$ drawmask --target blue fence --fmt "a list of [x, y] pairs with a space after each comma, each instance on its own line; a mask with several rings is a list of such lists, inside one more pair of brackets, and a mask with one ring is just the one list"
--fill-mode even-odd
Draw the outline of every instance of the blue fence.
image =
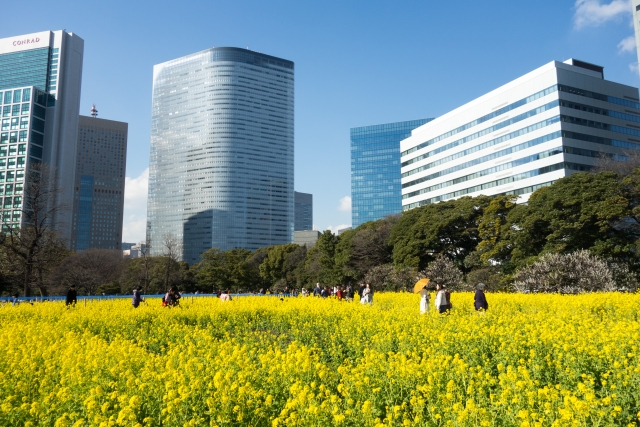
[[[27, 303], [38, 302], [46, 302], [65, 301], [67, 296], [47, 296], [43, 297], [37, 296], [32, 296], [30, 297], [18, 297], [18, 301]], [[77, 301], [86, 300], [97, 300], [132, 299], [132, 294], [127, 295], [104, 295], [82, 296], [77, 296]], [[289, 297], [292, 295], [278, 294], [268, 294], [238, 293], [234, 294], [230, 294], [231, 298], [246, 297]], [[207, 298], [218, 297], [218, 294], [182, 294], [182, 298]], [[156, 298], [160, 299], [165, 294], [151, 294], [142, 296], [143, 299], [152, 299]], [[14, 298], [8, 297], [0, 297], [0, 302], [12, 302]]]

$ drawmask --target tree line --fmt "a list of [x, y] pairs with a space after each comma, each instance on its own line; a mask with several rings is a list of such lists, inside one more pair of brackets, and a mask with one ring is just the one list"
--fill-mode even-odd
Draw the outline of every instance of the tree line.
[[82, 293], [129, 293], [135, 286], [142, 286], [146, 293], [163, 292], [172, 285], [187, 291], [211, 292], [217, 289], [250, 290], [311, 287], [316, 283], [333, 286], [368, 282], [379, 290], [409, 289], [418, 277], [429, 277], [456, 289], [471, 289], [477, 282], [484, 282], [490, 289], [509, 291], [561, 291], [600, 290], [635, 289], [640, 268], [637, 249], [640, 242], [640, 168], [628, 173], [606, 170], [596, 173], [575, 173], [533, 193], [527, 203], [516, 204], [517, 195], [465, 197], [428, 205], [361, 225], [338, 236], [326, 230], [312, 248], [292, 244], [278, 245], [252, 251], [241, 249], [223, 251], [214, 248], [202, 253], [200, 263], [192, 265], [179, 261], [177, 239], [167, 235], [160, 244], [164, 255], [123, 260], [120, 251], [90, 250], [72, 255], [47, 232], [36, 257], [28, 264], [15, 248], [16, 240], [6, 235], [0, 246], [0, 291], [5, 294], [28, 286], [27, 292], [56, 293], [74, 283]]

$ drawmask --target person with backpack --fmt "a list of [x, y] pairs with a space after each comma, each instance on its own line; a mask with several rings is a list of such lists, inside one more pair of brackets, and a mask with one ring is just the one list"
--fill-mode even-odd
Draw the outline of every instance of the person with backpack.
[[435, 304], [441, 315], [449, 311], [451, 307], [450, 296], [449, 292], [444, 285], [436, 284], [436, 292], [437, 290]]
[[143, 287], [139, 286], [133, 289], [132, 306], [135, 308], [139, 307], [140, 303], [145, 301], [142, 299], [141, 292], [142, 288]]

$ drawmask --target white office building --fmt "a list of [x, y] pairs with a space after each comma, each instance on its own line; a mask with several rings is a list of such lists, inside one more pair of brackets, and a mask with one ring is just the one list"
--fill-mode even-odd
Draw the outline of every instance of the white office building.
[[68, 208], [58, 210], [52, 220], [55, 231], [69, 244], [71, 237], [72, 214], [76, 152], [84, 41], [75, 34], [62, 31], [45, 31], [37, 33], [0, 39], [0, 104], [1, 108], [0, 149], [0, 199], [4, 200], [0, 208], [2, 215], [2, 230], [6, 232], [10, 228], [19, 228], [24, 225], [23, 204], [24, 179], [32, 165], [42, 162], [54, 172], [57, 183], [61, 190], [57, 203]]
[[520, 195], [519, 202], [525, 202], [532, 192], [574, 172], [589, 170], [601, 154], [620, 157], [625, 149], [640, 149], [640, 102], [637, 88], [605, 80], [603, 67], [572, 59], [563, 62], [553, 61], [414, 130], [410, 137], [401, 142], [402, 204], [405, 210], [441, 201], [467, 196], [510, 194]]

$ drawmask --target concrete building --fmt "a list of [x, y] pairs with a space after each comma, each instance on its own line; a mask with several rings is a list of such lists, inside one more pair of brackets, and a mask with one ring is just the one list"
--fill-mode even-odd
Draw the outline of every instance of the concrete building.
[[295, 211], [294, 219], [294, 231], [313, 230], [313, 195], [308, 193], [294, 192], [294, 213]]
[[400, 176], [400, 141], [410, 136], [412, 130], [428, 122], [433, 119], [421, 119], [409, 121], [352, 128], [350, 132], [351, 147], [351, 187], [352, 209], [352, 227], [356, 228], [363, 223], [380, 219], [386, 216], [400, 213], [402, 208]]
[[294, 231], [294, 244], [302, 246], [307, 246], [307, 248], [313, 247], [315, 245], [321, 234], [318, 230], [307, 230], [303, 231]]
[[24, 181], [32, 166], [41, 163], [47, 165], [60, 189], [52, 203], [65, 207], [54, 212], [51, 218], [53, 228], [69, 245], [71, 238], [72, 214], [75, 162], [84, 43], [77, 35], [63, 31], [46, 31], [37, 33], [0, 39], [0, 88], [2, 107], [0, 135], [0, 192], [2, 216], [2, 229], [19, 228], [25, 224], [23, 200]]
[[574, 172], [589, 170], [600, 155], [615, 156], [621, 155], [624, 149], [640, 149], [640, 102], [637, 88], [605, 80], [603, 67], [571, 59], [564, 62], [553, 61], [414, 130], [410, 137], [401, 142], [402, 156], [402, 200], [403, 210], [464, 196], [507, 194], [520, 195], [519, 201], [526, 202], [532, 192]]
[[345, 232], [353, 229], [353, 227], [344, 227], [346, 228], [341, 228], [337, 230], [337, 234], [338, 236]]
[[134, 244], [130, 247], [128, 249], [124, 249], [122, 250], [123, 254], [123, 258], [128, 259], [132, 259], [144, 257], [143, 256], [147, 246], [143, 243], [139, 244]]
[[80, 252], [89, 248], [106, 249], [121, 249], [122, 236], [128, 124], [123, 122], [102, 119], [95, 117], [80, 116], [76, 160], [75, 191], [73, 210], [71, 249]]
[[154, 66], [148, 208], [148, 237], [152, 254], [160, 254], [162, 235], [176, 236], [183, 251], [181, 258], [190, 263], [199, 262], [201, 253], [211, 248], [226, 250], [234, 248], [256, 249], [272, 245], [289, 243], [293, 240], [294, 222], [294, 62], [240, 48], [212, 48]]

